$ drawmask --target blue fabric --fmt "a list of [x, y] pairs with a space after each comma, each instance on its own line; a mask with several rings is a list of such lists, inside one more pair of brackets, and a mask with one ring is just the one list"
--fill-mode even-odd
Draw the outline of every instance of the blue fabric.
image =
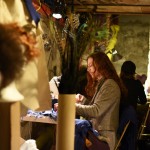
[[32, 3], [32, 0], [24, 0], [26, 6], [31, 17], [34, 21], [36, 24], [37, 26], [38, 24], [38, 23], [40, 20], [40, 15], [39, 14], [35, 9]]
[[135, 109], [134, 110], [133, 106], [130, 105], [123, 108], [121, 113], [119, 126], [118, 131], [118, 133], [120, 136], [123, 131], [125, 126], [128, 122], [129, 120], [131, 121], [127, 130], [123, 138], [121, 144], [121, 148], [120, 146], [119, 150], [136, 150], [137, 140], [137, 132], [138, 124], [137, 115]]
[[48, 116], [55, 120], [57, 120], [57, 111], [52, 110], [54, 109], [43, 111], [34, 111], [29, 109], [27, 112], [28, 117], [29, 116], [32, 116], [37, 118], [41, 118], [45, 116]]
[[53, 108], [50, 114], [50, 117], [55, 120], [57, 120], [57, 115], [58, 115], [57, 111], [54, 111]]
[[[83, 150], [85, 146], [85, 140], [87, 133], [88, 130], [93, 130], [92, 127], [91, 123], [87, 120], [75, 119], [75, 149], [73, 150]], [[95, 131], [94, 132], [95, 134], [99, 134]]]

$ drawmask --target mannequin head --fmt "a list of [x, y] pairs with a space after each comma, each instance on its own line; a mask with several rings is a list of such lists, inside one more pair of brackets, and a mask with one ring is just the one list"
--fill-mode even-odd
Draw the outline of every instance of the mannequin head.
[[2, 24], [0, 23], [0, 66], [0, 89], [4, 88], [5, 87], [13, 81], [20, 76], [23, 70], [23, 66], [36, 55], [37, 55], [37, 51], [34, 45], [35, 45], [36, 41], [35, 41], [34, 37], [27, 32], [21, 27], [19, 26], [15, 23], [6, 24]]

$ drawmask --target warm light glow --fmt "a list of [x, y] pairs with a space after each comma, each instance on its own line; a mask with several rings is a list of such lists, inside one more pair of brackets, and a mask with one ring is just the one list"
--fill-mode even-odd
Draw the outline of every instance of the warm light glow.
[[117, 52], [118, 51], [114, 50], [112, 52], [113, 56], [115, 54], [117, 54]]
[[53, 13], [53, 15], [52, 16], [57, 19], [63, 18], [62, 17], [62, 15], [58, 13]]
[[118, 54], [117, 50], [113, 49], [111, 52], [112, 56], [111, 54], [111, 59], [114, 63], [115, 62], [123, 58], [120, 54]]

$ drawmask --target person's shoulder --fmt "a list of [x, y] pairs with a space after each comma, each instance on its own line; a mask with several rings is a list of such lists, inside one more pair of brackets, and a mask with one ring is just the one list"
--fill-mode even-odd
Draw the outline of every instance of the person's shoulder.
[[110, 92], [111, 90], [112, 93], [111, 94], [119, 93], [118, 94], [120, 93], [120, 88], [116, 81], [112, 79], [106, 79], [102, 88], [104, 90], [106, 90]]
[[143, 85], [140, 80], [136, 79], [135, 82], [135, 86], [139, 88], [143, 87]]
[[134, 80], [136, 84], [141, 85], [142, 85], [141, 81], [138, 79], [136, 79]]
[[111, 79], [106, 79], [105, 82], [105, 84], [114, 86], [118, 86], [117, 82], [115, 80]]
[[116, 81], [112, 79], [106, 79], [106, 82], [109, 83], [116, 83]]

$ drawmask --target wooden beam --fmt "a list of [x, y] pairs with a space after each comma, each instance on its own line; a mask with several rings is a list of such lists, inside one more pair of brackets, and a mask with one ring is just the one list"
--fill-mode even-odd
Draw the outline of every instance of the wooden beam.
[[112, 13], [150, 13], [150, 6], [106, 6], [108, 7], [104, 6], [97, 6], [96, 12], [103, 13], [109, 13], [107, 12]]
[[75, 11], [78, 12], [92, 12], [94, 10], [94, 6], [90, 5], [91, 6], [86, 6], [82, 7], [84, 6], [79, 6], [75, 7]]
[[[150, 14], [150, 0], [74, 0], [74, 8], [76, 12], [84, 12], [101, 13], [131, 13]], [[68, 6], [72, 4], [71, 1], [73, 0], [68, 0], [67, 3]]]
[[[148, 0], [74, 0], [74, 4], [77, 5], [75, 4], [86, 5], [134, 5], [132, 6], [141, 5], [150, 5], [150, 1]], [[71, 3], [72, 0], [68, 0], [67, 4], [68, 3]]]
[[101, 5], [97, 6], [93, 6], [92, 5], [84, 7], [82, 6], [76, 6], [75, 9], [76, 12], [85, 12], [100, 13], [133, 13], [138, 14], [136, 13], [143, 14], [150, 14], [150, 6], [99, 6]]

